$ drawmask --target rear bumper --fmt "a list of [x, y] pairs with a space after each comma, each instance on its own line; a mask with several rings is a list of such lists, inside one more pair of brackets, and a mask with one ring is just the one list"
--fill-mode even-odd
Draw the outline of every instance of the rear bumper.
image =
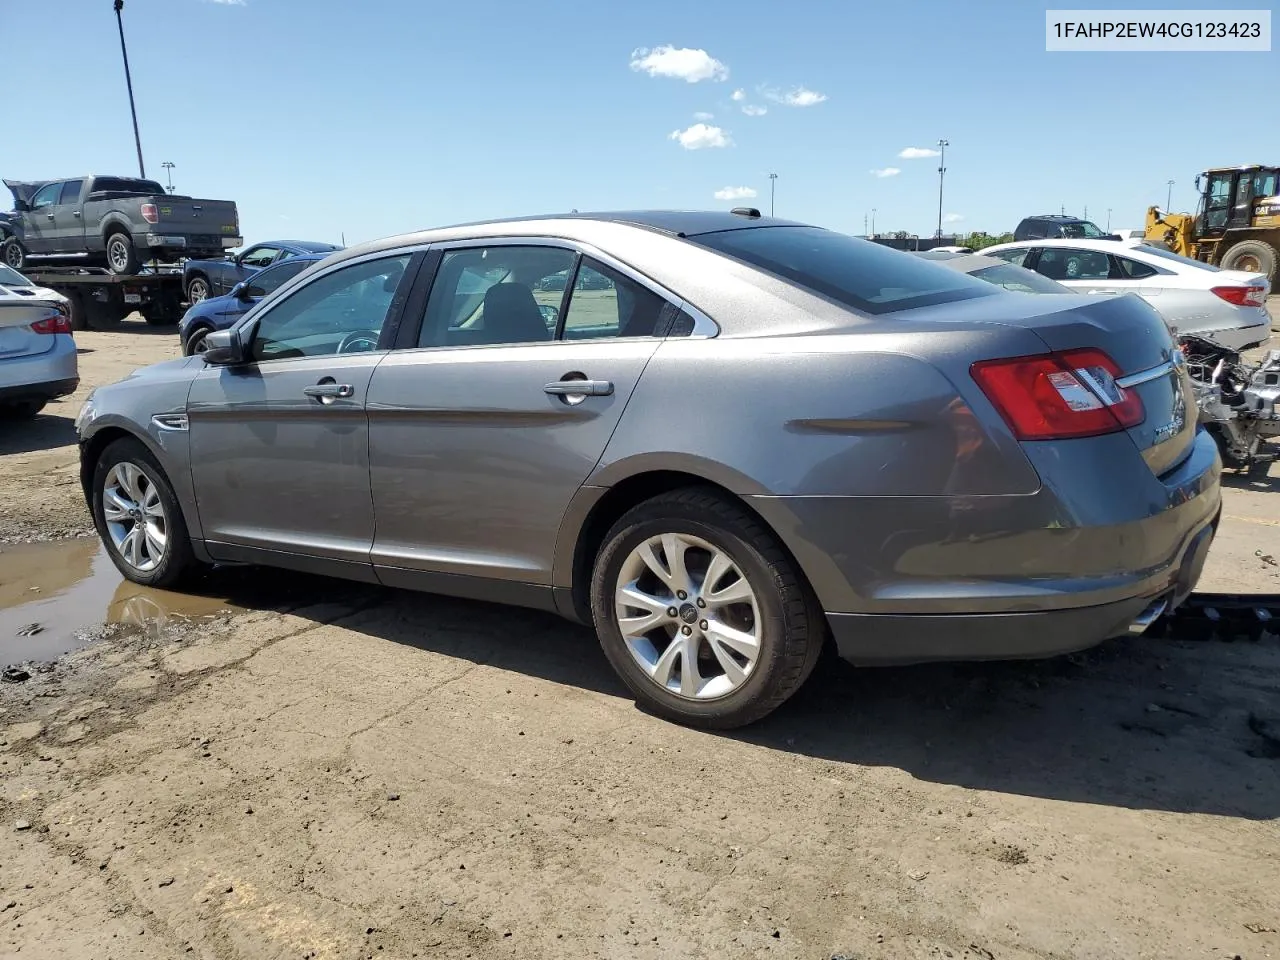
[[1076, 442], [1069, 460], [1058, 447], [1025, 445], [1040, 477], [1054, 479], [1032, 495], [979, 497], [751, 497], [749, 501], [785, 542], [805, 573], [827, 615], [842, 655], [859, 662], [909, 662], [922, 660], [1039, 657], [1087, 647], [1121, 633], [1154, 601], [1181, 602], [1198, 578], [1221, 511], [1220, 463], [1212, 438], [1201, 429], [1182, 463], [1163, 478], [1154, 476], [1123, 433]]
[[1197, 331], [1195, 335], [1209, 340], [1229, 349], [1239, 352], [1254, 348], [1267, 343], [1271, 335], [1271, 325], [1270, 318], [1265, 308], [1260, 308], [1258, 322], [1245, 326]]
[[1157, 616], [1181, 603], [1199, 580], [1216, 528], [1217, 517], [1197, 532], [1171, 570], [1170, 582], [1160, 593], [1093, 606], [1008, 614], [940, 615], [826, 614], [840, 657], [858, 665], [895, 665], [937, 661], [965, 661], [1045, 658], [1083, 650], [1115, 637], [1141, 635]]
[[9, 401], [32, 399], [49, 400], [72, 393], [77, 389], [79, 381], [76, 347], [72, 335], [57, 334], [52, 348], [44, 353], [30, 356], [0, 359], [0, 400]]
[[9, 402], [25, 400], [51, 400], [74, 393], [80, 384], [77, 376], [67, 379], [39, 382], [16, 386], [0, 387], [0, 402]]

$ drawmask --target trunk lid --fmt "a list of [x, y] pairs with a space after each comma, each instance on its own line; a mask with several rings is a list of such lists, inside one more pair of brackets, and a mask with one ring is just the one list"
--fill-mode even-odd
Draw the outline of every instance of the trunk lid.
[[1192, 448], [1197, 423], [1195, 398], [1183, 357], [1162, 317], [1147, 303], [1133, 293], [1104, 299], [1058, 296], [1039, 297], [1043, 301], [1062, 301], [1060, 310], [1029, 316], [1023, 323], [1054, 352], [1093, 347], [1103, 350], [1121, 369], [1116, 382], [1141, 396], [1145, 413], [1144, 421], [1126, 430], [1151, 470], [1160, 476], [1180, 463]]
[[57, 315], [57, 311], [46, 303], [36, 303], [9, 293], [0, 295], [0, 363], [4, 360], [43, 354], [51, 350], [55, 342], [55, 336], [35, 333], [30, 324]]

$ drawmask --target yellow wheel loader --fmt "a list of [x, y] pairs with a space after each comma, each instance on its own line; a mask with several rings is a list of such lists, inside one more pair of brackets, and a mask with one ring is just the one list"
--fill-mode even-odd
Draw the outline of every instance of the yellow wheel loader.
[[1209, 169], [1196, 177], [1196, 189], [1200, 196], [1196, 214], [1163, 212], [1154, 206], [1148, 208], [1145, 226], [1145, 238], [1148, 243], [1164, 246], [1178, 254], [1227, 269], [1265, 274], [1275, 292], [1280, 264], [1280, 167], [1248, 166]]

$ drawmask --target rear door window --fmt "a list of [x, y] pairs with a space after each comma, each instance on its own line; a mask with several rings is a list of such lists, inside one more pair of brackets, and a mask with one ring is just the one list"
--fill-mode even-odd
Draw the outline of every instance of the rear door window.
[[1144, 279], [1157, 275], [1158, 271], [1154, 267], [1128, 257], [1116, 256], [1115, 258], [1120, 270], [1120, 279]]
[[59, 203], [63, 205], [76, 204], [79, 200], [81, 189], [83, 184], [83, 180], [72, 180], [65, 183], [61, 191]]
[[996, 287], [928, 260], [832, 231], [804, 226], [742, 228], [697, 235], [688, 239], [692, 242], [738, 260], [858, 311], [873, 315], [1000, 294]]
[[578, 272], [561, 336], [567, 341], [611, 337], [647, 337], [655, 334], [664, 315], [665, 300], [634, 280], [590, 258], [584, 258]]

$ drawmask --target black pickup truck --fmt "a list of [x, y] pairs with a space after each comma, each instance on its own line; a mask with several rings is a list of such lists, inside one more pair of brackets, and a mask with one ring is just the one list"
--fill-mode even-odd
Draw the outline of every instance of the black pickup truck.
[[66, 180], [27, 182], [3, 180], [14, 196], [14, 211], [0, 218], [0, 230], [4, 262], [18, 270], [34, 260], [97, 265], [104, 264], [115, 275], [134, 275], [145, 261], [173, 263], [184, 257], [222, 257], [224, 250], [242, 245], [235, 202], [167, 194], [157, 181], [113, 176], [85, 176]]

